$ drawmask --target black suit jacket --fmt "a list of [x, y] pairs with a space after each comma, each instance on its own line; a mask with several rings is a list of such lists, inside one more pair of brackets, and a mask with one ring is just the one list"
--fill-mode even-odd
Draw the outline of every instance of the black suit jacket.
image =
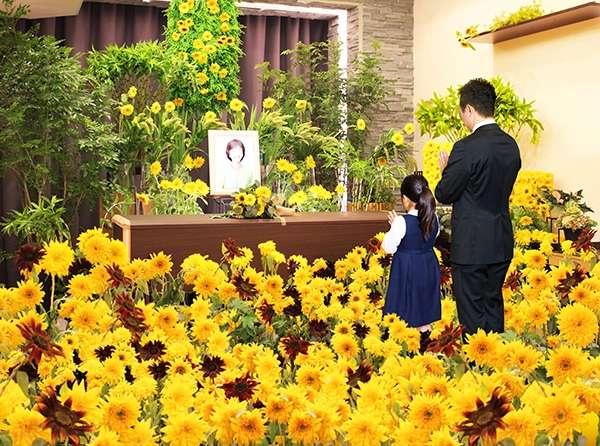
[[514, 241], [509, 209], [509, 198], [521, 164], [519, 149], [514, 139], [499, 128], [498, 124], [488, 124], [482, 126], [470, 135], [456, 142], [449, 157], [449, 161], [435, 190], [436, 199], [443, 204], [453, 204], [452, 217], [451, 262], [461, 264], [490, 264], [503, 262], [512, 259]]

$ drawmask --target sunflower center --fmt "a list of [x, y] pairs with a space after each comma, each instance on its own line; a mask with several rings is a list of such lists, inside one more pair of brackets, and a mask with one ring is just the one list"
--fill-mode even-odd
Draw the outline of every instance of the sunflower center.
[[248, 388], [246, 384], [247, 383], [237, 383], [234, 387], [234, 391], [238, 394], [240, 394], [244, 393], [247, 389]]
[[71, 411], [65, 410], [60, 410], [54, 413], [54, 420], [63, 427], [68, 428], [72, 427], [75, 420], [74, 419], [72, 415]]
[[50, 344], [48, 340], [42, 335], [38, 334], [34, 334], [32, 338], [32, 342], [41, 349], [43, 350], [47, 350], [49, 348]]
[[479, 427], [484, 427], [488, 425], [493, 419], [493, 413], [487, 410], [485, 410], [478, 414], [475, 420], [475, 425]]

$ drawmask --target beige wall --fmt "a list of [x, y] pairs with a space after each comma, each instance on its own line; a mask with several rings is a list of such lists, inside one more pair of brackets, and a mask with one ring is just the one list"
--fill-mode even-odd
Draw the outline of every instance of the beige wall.
[[[455, 37], [456, 30], [463, 30], [471, 25], [484, 25], [504, 11], [514, 11], [528, 2], [523, 0], [453, 0], [415, 0], [414, 45], [415, 106], [420, 100], [430, 98], [434, 92], [443, 93], [448, 86], [464, 83], [471, 78], [499, 75], [510, 82], [518, 95], [530, 101], [534, 100], [538, 118], [545, 127], [539, 147], [532, 147], [527, 142], [520, 141], [524, 169], [549, 171], [555, 175], [555, 187], [571, 191], [583, 189], [586, 202], [597, 211], [593, 217], [600, 221], [600, 148], [596, 135], [600, 119], [600, 52], [596, 49], [600, 38], [600, 18], [594, 19], [497, 44], [475, 44], [476, 51], [461, 48]], [[557, 11], [585, 3], [581, 1], [555, 0], [544, 0], [543, 7], [546, 12]], [[417, 149], [427, 137], [417, 136]]]

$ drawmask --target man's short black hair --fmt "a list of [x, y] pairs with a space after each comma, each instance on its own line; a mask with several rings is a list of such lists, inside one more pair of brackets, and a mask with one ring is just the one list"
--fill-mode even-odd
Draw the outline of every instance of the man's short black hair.
[[480, 78], [470, 80], [459, 89], [460, 101], [460, 107], [462, 111], [468, 105], [472, 106], [478, 114], [484, 117], [493, 117], [494, 115], [496, 96], [495, 88], [488, 80]]

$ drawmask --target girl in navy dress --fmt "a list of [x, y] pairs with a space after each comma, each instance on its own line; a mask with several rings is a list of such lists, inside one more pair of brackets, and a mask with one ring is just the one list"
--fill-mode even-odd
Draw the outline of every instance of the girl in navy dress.
[[399, 216], [392, 210], [388, 216], [391, 227], [383, 239], [382, 246], [387, 253], [394, 255], [391, 267], [388, 287], [383, 314], [395, 313], [411, 327], [416, 328], [424, 335], [431, 330], [431, 323], [441, 319], [440, 274], [439, 264], [433, 246], [439, 232], [439, 224], [435, 211], [435, 200], [426, 180], [423, 176], [413, 174], [406, 177], [401, 184], [401, 202], [407, 211], [406, 215]]

